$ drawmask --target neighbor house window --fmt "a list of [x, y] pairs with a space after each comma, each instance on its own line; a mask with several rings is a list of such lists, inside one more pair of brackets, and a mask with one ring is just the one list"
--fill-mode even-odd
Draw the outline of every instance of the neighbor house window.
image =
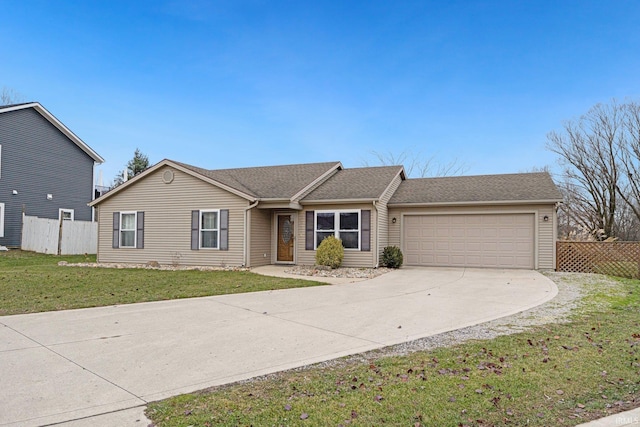
[[120, 212], [120, 247], [125, 248], [136, 248], [136, 232], [137, 216], [137, 212]]
[[316, 244], [316, 249], [324, 239], [332, 235], [341, 240], [345, 249], [360, 249], [360, 210], [355, 210], [351, 211], [315, 211], [315, 234]]
[[219, 249], [219, 244], [220, 231], [219, 226], [219, 210], [212, 210], [210, 211], [200, 211], [200, 248], [208, 248]]
[[74, 209], [66, 209], [62, 208], [60, 209], [59, 210], [59, 219], [61, 219], [67, 221], [73, 221], [74, 219]]

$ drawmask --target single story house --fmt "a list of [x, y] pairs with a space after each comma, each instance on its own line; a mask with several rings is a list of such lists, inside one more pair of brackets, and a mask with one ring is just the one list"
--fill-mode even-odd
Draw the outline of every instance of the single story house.
[[145, 263], [153, 261], [163, 264], [252, 267], [270, 264], [314, 265], [316, 247], [325, 236], [334, 235], [342, 240], [345, 250], [343, 265], [353, 267], [376, 267], [383, 248], [394, 244], [402, 249], [406, 265], [551, 269], [555, 268], [556, 206], [563, 199], [548, 173], [541, 173], [408, 179], [402, 166], [346, 168], [339, 162], [335, 162], [214, 170], [207, 170], [171, 160], [162, 160], [151, 168], [90, 203], [96, 208], [99, 225], [98, 262]]

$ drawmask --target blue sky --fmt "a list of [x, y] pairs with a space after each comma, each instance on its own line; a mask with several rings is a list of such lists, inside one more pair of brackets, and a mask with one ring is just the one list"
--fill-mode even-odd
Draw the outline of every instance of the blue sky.
[[376, 163], [371, 151], [399, 153], [408, 150], [444, 163], [456, 160], [467, 165], [467, 175], [518, 172], [548, 165], [557, 170], [555, 155], [545, 150], [546, 133], [560, 129], [564, 120], [577, 118], [596, 103], [640, 97], [640, 3], [634, 0], [526, 1], [207, 1], [203, 0], [151, 1], [72, 1], [0, 0], [0, 86], [17, 91], [25, 101], [38, 101], [107, 160], [100, 168], [109, 182], [139, 147], [154, 162], [169, 158], [207, 168], [221, 168], [341, 160], [347, 168]]

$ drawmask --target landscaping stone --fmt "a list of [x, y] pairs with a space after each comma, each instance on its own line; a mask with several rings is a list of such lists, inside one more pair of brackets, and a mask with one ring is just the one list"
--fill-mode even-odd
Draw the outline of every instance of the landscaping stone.
[[370, 279], [392, 271], [392, 269], [380, 267], [381, 268], [354, 268], [342, 267], [334, 269], [328, 268], [324, 266], [293, 266], [283, 271], [289, 274], [294, 274], [304, 276], [326, 277], [339, 278], [357, 278]]

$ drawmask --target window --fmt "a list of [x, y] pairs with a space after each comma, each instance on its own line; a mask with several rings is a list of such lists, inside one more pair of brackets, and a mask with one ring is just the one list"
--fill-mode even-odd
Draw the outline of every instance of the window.
[[67, 221], [74, 221], [74, 209], [68, 209], [60, 208], [59, 211], [59, 219], [61, 219]]
[[214, 210], [212, 211], [200, 211], [200, 248], [208, 248], [219, 249], [219, 210]]
[[123, 212], [115, 211], [113, 214], [113, 224], [112, 249], [125, 248], [129, 248], [144, 249], [144, 227], [145, 211], [136, 211]]
[[5, 209], [5, 205], [4, 203], [0, 203], [0, 237], [4, 237], [4, 221]]
[[315, 218], [315, 237], [316, 241], [315, 247], [317, 248], [324, 239], [332, 235], [342, 240], [342, 243], [345, 249], [360, 249], [360, 210], [352, 211], [316, 211]]
[[120, 212], [120, 242], [119, 246], [123, 248], [136, 248], [136, 234], [137, 212]]

